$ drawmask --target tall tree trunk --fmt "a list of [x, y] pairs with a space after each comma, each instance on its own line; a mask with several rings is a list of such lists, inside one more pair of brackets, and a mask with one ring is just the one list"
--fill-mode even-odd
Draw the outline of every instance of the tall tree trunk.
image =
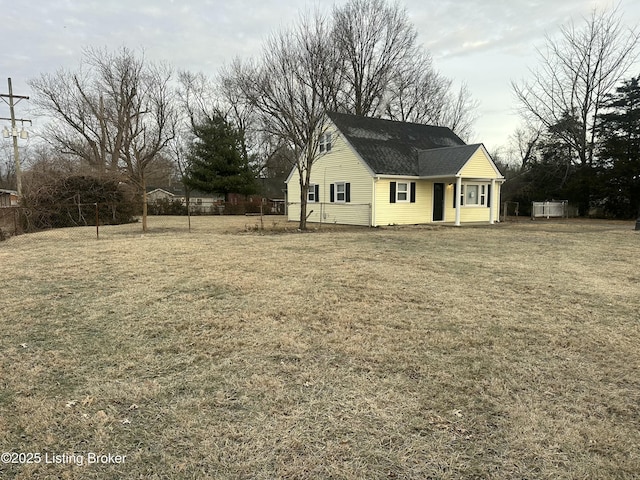
[[300, 206], [300, 210], [299, 229], [304, 231], [306, 229], [307, 217], [307, 201], [308, 195], [307, 197], [308, 186], [305, 188], [304, 184], [301, 182]]

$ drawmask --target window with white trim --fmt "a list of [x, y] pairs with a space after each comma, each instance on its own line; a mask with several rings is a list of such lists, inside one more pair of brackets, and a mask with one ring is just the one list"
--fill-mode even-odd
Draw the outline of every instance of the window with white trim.
[[396, 201], [399, 202], [408, 202], [409, 200], [409, 183], [398, 182], [396, 188]]
[[466, 206], [479, 205], [479, 185], [467, 184], [464, 189], [465, 195], [465, 199], [464, 203]]
[[309, 184], [307, 195], [307, 201], [310, 202], [317, 202], [318, 200], [316, 197], [316, 185], [314, 184]]
[[319, 150], [321, 153], [326, 152], [330, 152], [332, 147], [332, 136], [330, 132], [326, 132], [320, 136], [319, 143]]
[[338, 202], [345, 202], [346, 200], [346, 186], [345, 182], [340, 182], [335, 184], [335, 189], [336, 196], [335, 201]]
[[461, 191], [459, 197], [461, 207], [462, 206], [488, 206], [489, 202], [490, 186], [486, 184], [474, 183], [466, 183], [461, 185]]

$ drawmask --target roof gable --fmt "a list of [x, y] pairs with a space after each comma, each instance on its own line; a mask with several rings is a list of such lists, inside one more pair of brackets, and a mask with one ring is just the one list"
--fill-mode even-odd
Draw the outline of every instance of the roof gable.
[[420, 151], [418, 157], [419, 171], [419, 175], [428, 177], [445, 176], [454, 175], [458, 174], [468, 161], [481, 146], [479, 143], [473, 145], [469, 145]]
[[394, 121], [332, 112], [327, 114], [336, 127], [374, 173], [379, 174], [417, 176], [421, 175], [421, 167], [419, 159], [420, 151], [463, 146], [464, 142], [448, 128], [412, 123]]

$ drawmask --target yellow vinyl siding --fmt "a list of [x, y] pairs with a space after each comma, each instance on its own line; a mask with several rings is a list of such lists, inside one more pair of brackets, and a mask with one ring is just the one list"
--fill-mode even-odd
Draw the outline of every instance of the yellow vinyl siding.
[[489, 222], [490, 208], [484, 206], [479, 207], [462, 207], [461, 212], [460, 218], [462, 223], [469, 222]]
[[[430, 223], [432, 218], [432, 210], [433, 188], [432, 182], [423, 180], [407, 179], [397, 178], [399, 179], [378, 179], [375, 183], [376, 188], [375, 223], [376, 226], [411, 224]], [[407, 183], [416, 182], [416, 203], [404, 202], [390, 203], [390, 186], [391, 182], [397, 182]]]
[[[490, 219], [490, 211], [492, 208], [494, 213], [493, 217], [494, 221], [499, 221], [499, 216], [500, 194], [501, 184], [496, 182], [495, 185], [495, 194], [490, 208], [485, 206], [461, 206], [460, 217], [461, 223], [470, 222], [488, 222]], [[453, 206], [453, 185], [445, 184], [445, 222], [455, 222], [455, 209]], [[490, 186], [490, 182], [479, 182], [485, 184]]]
[[485, 152], [483, 148], [478, 148], [459, 173], [464, 178], [497, 178], [498, 176]]
[[[351, 148], [332, 126], [332, 147], [331, 152], [320, 154], [314, 163], [311, 170], [311, 183], [320, 185], [319, 202], [312, 202], [307, 204], [308, 222], [314, 222], [347, 224], [369, 226], [371, 221], [372, 183], [369, 171]], [[300, 189], [298, 172], [295, 170], [288, 184], [288, 200], [289, 204], [288, 219], [294, 221], [300, 220]], [[350, 202], [346, 203], [336, 202], [330, 203], [330, 184], [338, 182], [350, 183]]]

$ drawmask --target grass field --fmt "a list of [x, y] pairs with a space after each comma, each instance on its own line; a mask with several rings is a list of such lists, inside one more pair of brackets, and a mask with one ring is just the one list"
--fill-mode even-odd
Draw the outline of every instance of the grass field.
[[[142, 237], [139, 225], [102, 228], [100, 241], [76, 228], [16, 237], [0, 243], [0, 448], [3, 452], [40, 453], [40, 464], [0, 463], [2, 479], [485, 479], [628, 479], [640, 477], [640, 235], [630, 222], [523, 222], [480, 227], [328, 228], [301, 234], [281, 220], [265, 220], [265, 232], [256, 231], [254, 218], [201, 217], [192, 232], [172, 229], [169, 218]], [[86, 465], [90, 453], [126, 456], [125, 461]]]

